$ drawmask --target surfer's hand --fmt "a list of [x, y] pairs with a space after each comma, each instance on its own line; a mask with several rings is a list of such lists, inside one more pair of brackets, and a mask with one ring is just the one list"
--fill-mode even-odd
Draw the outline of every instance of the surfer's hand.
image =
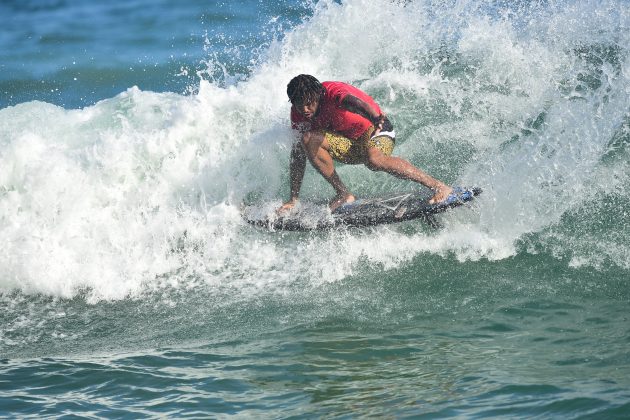
[[298, 201], [298, 199], [294, 198], [285, 203], [279, 208], [276, 210], [276, 214], [281, 215], [289, 211], [293, 208], [294, 208]]
[[384, 123], [386, 118], [384, 114], [380, 114], [379, 116], [375, 117], [372, 121], [373, 124], [375, 128], [375, 130], [372, 136], [377, 136], [383, 128]]

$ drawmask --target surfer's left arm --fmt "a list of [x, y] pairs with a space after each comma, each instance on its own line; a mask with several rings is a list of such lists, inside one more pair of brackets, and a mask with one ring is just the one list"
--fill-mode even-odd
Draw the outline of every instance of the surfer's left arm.
[[376, 133], [382, 130], [385, 119], [385, 115], [379, 113], [371, 106], [363, 100], [352, 95], [348, 94], [343, 99], [341, 102], [342, 107], [349, 111], [362, 116], [372, 122], [376, 130]]

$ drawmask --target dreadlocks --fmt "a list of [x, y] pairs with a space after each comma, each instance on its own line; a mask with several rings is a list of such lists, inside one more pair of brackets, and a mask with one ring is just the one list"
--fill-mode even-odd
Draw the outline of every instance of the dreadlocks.
[[292, 104], [307, 104], [317, 100], [319, 101], [324, 91], [322, 84], [313, 76], [304, 74], [300, 74], [292, 79], [287, 86], [287, 93], [289, 100]]

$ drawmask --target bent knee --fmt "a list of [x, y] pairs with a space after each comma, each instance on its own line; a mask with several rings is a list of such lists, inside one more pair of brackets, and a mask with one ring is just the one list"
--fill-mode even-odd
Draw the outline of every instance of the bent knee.
[[385, 170], [385, 163], [386, 157], [381, 154], [370, 154], [367, 158], [365, 165], [367, 168], [373, 171], [381, 171]]
[[302, 133], [301, 139], [300, 139], [302, 144], [304, 145], [308, 145], [311, 140], [312, 137], [311, 132], [307, 132], [309, 131]]
[[315, 131], [307, 131], [302, 134], [301, 143], [306, 146], [316, 144], [318, 145], [321, 144], [324, 138], [323, 134], [319, 132]]

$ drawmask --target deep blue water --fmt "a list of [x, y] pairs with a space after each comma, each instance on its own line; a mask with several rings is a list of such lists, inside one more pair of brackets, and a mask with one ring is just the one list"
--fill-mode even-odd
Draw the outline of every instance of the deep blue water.
[[69, 1], [2, 1], [3, 27], [0, 31], [0, 43], [3, 47], [0, 77], [0, 108], [37, 99], [70, 108], [84, 107], [96, 101], [114, 96], [132, 86], [151, 91], [186, 93], [198, 85], [197, 71], [214, 80], [223, 78], [223, 71], [207, 65], [211, 59], [234, 79], [247, 75], [259, 55], [257, 51], [263, 49], [274, 39], [282, 36], [282, 30], [299, 22], [311, 13], [308, 5], [295, 1], [266, 2], [253, 0], [229, 2], [195, 0], [176, 5], [168, 1], [116, 1], [99, 4], [87, 0]]
[[[630, 50], [630, 9], [626, 1], [535, 2], [471, 1], [452, 2], [361, 0], [305, 2], [112, 1], [101, 4], [85, 1], [7, 1], [0, 3], [0, 350], [0, 418], [81, 417], [223, 417], [630, 418]], [[350, 82], [371, 94], [395, 123], [398, 136], [395, 152], [448, 183], [484, 187], [474, 205], [442, 215], [439, 231], [416, 221], [374, 228], [304, 233], [271, 232], [244, 224], [240, 213], [243, 203], [273, 210], [288, 193], [288, 156], [291, 143], [285, 85], [299, 72]], [[338, 166], [339, 174], [357, 196], [419, 187], [356, 166]], [[329, 186], [309, 167], [301, 196], [322, 201], [333, 195]]]

